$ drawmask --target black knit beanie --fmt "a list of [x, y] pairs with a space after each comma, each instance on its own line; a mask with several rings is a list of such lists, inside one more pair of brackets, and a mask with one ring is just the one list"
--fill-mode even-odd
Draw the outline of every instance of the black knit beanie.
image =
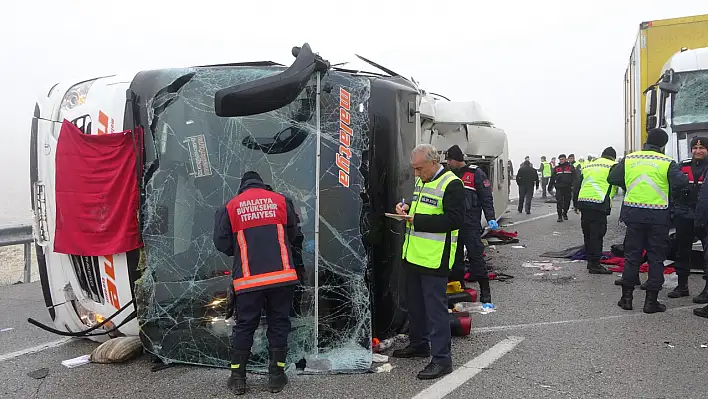
[[646, 144], [650, 144], [659, 147], [663, 147], [667, 144], [668, 140], [668, 135], [663, 129], [659, 128], [652, 128], [648, 133], [646, 141]]
[[612, 147], [608, 147], [604, 149], [601, 155], [603, 157], [609, 157], [614, 160], [615, 158], [616, 160], [616, 152], [614, 148]]

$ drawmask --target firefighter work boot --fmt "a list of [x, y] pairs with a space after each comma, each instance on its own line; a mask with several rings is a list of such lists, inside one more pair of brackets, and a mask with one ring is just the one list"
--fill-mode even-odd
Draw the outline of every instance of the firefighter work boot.
[[235, 352], [233, 355], [231, 367], [231, 375], [227, 382], [227, 386], [231, 392], [232, 392], [236, 395], [241, 395], [245, 394], [247, 390], [246, 381], [246, 367], [251, 352]]
[[702, 292], [697, 296], [693, 298], [693, 302], [699, 304], [708, 304], [708, 280], [706, 280], [706, 285]]
[[622, 296], [618, 302], [618, 306], [625, 310], [632, 310], [633, 292], [633, 287], [627, 287], [623, 285], [622, 288]]
[[491, 291], [488, 277], [484, 279], [479, 279], [478, 281], [480, 288], [480, 302], [484, 304], [485, 303], [491, 303]]
[[423, 380], [429, 380], [436, 379], [448, 374], [452, 373], [453, 369], [451, 365], [442, 365], [430, 362], [424, 369], [417, 374], [417, 378]]
[[597, 261], [592, 261], [588, 263], [587, 267], [589, 274], [602, 274], [606, 275], [609, 274], [613, 274], [613, 272], [609, 270], [604, 266]]
[[708, 306], [704, 306], [706, 307], [698, 308], [693, 310], [693, 313], [697, 316], [705, 318], [708, 318]]
[[562, 215], [559, 214], [558, 217], [557, 222], [563, 222], [563, 218]]
[[650, 314], [660, 312], [666, 312], [666, 306], [657, 301], [659, 291], [648, 291], [647, 289], [646, 293], [645, 304], [644, 302], [643, 312]]
[[283, 348], [284, 349], [271, 349], [269, 352], [269, 365], [268, 388], [271, 393], [280, 393], [289, 381], [285, 372], [287, 349]]
[[567, 212], [564, 212], [563, 214], [563, 218], [564, 220], [568, 220], [568, 216]]
[[688, 279], [688, 275], [678, 275], [678, 285], [670, 292], [666, 295], [670, 298], [677, 298], [689, 296]]

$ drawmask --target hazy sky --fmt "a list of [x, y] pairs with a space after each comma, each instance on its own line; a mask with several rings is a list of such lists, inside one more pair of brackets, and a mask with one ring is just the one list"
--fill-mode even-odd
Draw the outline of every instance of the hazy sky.
[[0, 86], [6, 92], [0, 112], [5, 128], [0, 131], [0, 214], [15, 214], [28, 203], [28, 155], [30, 122], [36, 96], [60, 80], [129, 70], [257, 60], [270, 60], [291, 64], [290, 48], [308, 41], [314, 50], [334, 63], [352, 60], [355, 52], [421, 83], [422, 88], [460, 101], [477, 100], [496, 125], [506, 130], [515, 167], [528, 154], [536, 165], [540, 155], [554, 156], [561, 152], [597, 153], [610, 144], [620, 153], [623, 149], [623, 75], [641, 21], [708, 13], [706, 0], [483, 1], [474, 0], [438, 1], [267, 1], [195, 1], [131, 0], [113, 1], [65, 0], [5, 1], [0, 11], [0, 52], [2, 59]]

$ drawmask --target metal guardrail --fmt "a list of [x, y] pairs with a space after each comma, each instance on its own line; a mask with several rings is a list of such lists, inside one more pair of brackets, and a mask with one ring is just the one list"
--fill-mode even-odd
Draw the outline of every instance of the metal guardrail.
[[22, 244], [24, 247], [24, 283], [30, 283], [31, 279], [31, 244], [34, 242], [32, 225], [16, 225], [14, 226], [0, 227], [0, 247], [16, 245]]

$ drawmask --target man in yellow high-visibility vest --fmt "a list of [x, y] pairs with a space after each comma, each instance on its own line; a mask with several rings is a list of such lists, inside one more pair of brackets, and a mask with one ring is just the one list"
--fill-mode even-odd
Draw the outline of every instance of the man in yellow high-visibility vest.
[[541, 162], [540, 166], [538, 170], [541, 174], [542, 196], [543, 200], [547, 198], [547, 188], [548, 184], [552, 171], [552, 167], [551, 163], [547, 162], [545, 156], [541, 156]]
[[607, 218], [611, 210], [611, 202], [616, 192], [616, 186], [609, 185], [607, 178], [612, 169], [616, 166], [616, 151], [611, 146], [603, 151], [601, 158], [586, 162], [579, 171], [580, 183], [574, 194], [581, 214], [581, 225], [584, 237], [585, 251], [585, 258], [587, 262], [587, 268], [590, 274], [613, 274], [609, 270], [600, 264], [603, 246], [603, 240], [607, 230]]
[[646, 250], [649, 266], [648, 280], [645, 285], [646, 297], [643, 309], [645, 313], [665, 312], [666, 306], [658, 302], [657, 298], [664, 282], [663, 270], [668, 246], [669, 229], [671, 225], [670, 202], [671, 192], [677, 192], [688, 186], [688, 178], [681, 171], [677, 163], [663, 153], [663, 148], [668, 141], [668, 136], [663, 129], [655, 128], [648, 132], [646, 143], [642, 150], [627, 155], [610, 173], [607, 180], [610, 184], [623, 187], [626, 191], [619, 219], [627, 225], [624, 244], [625, 248], [625, 263], [622, 278], [614, 283], [622, 286], [622, 296], [617, 305], [626, 310], [632, 310], [633, 291], [635, 286], [640, 285], [639, 268], [643, 260], [643, 251]]
[[441, 165], [437, 149], [429, 144], [420, 144], [411, 153], [411, 164], [415, 172], [416, 180], [412, 201], [408, 203], [401, 202], [396, 205], [397, 214], [406, 216], [405, 238], [402, 252], [403, 266], [406, 270], [407, 301], [410, 344], [406, 348], [394, 351], [393, 356], [403, 358], [432, 357], [431, 362], [416, 376], [420, 379], [435, 379], [452, 372], [452, 363], [450, 350], [451, 332], [449, 321], [447, 290], [448, 277], [454, 263], [459, 229], [464, 225], [465, 203], [465, 190], [461, 179]]

